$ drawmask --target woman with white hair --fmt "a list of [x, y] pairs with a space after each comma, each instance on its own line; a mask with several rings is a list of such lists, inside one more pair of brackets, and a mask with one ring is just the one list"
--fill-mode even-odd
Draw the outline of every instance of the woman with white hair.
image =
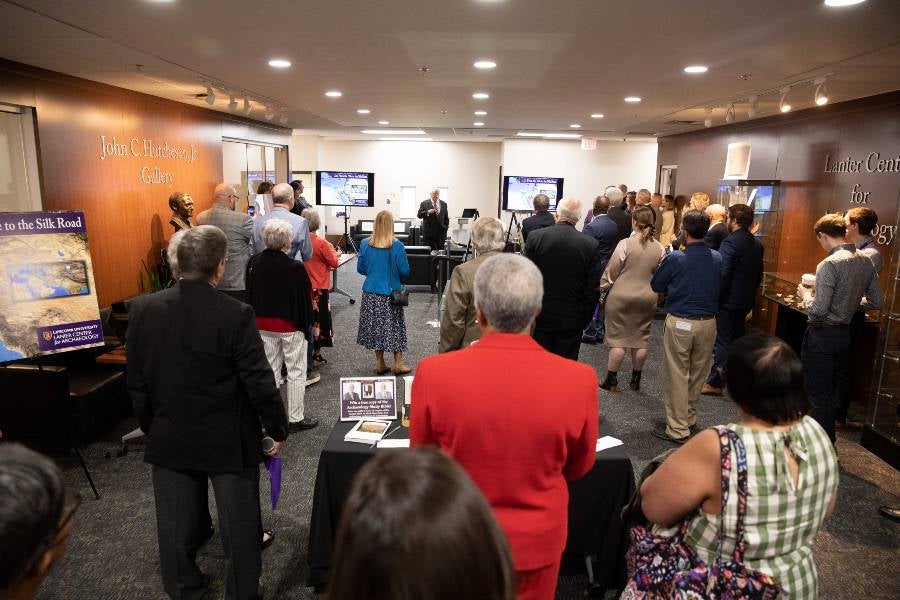
[[265, 249], [249, 261], [246, 279], [249, 304], [253, 307], [267, 357], [278, 385], [282, 384], [282, 364], [287, 367], [287, 410], [290, 430], [295, 431], [313, 428], [318, 425], [318, 419], [306, 417], [304, 407], [307, 367], [307, 346], [306, 331], [312, 320], [311, 284], [304, 264], [287, 256], [293, 239], [293, 227], [283, 219], [273, 218], [264, 223], [261, 233]]
[[471, 232], [471, 241], [476, 253], [476, 258], [456, 267], [451, 276], [446, 295], [446, 303], [441, 322], [439, 352], [446, 352], [466, 347], [481, 336], [481, 331], [476, 322], [473, 290], [476, 271], [487, 258], [503, 251], [505, 244], [503, 225], [499, 219], [492, 217], [481, 217], [475, 223]]
[[333, 347], [333, 336], [329, 294], [331, 286], [330, 271], [338, 267], [338, 257], [339, 251], [326, 240], [316, 234], [321, 226], [321, 219], [316, 209], [308, 208], [303, 211], [302, 215], [308, 223], [313, 251], [312, 256], [305, 264], [312, 286], [313, 334], [313, 345], [312, 362], [323, 364], [327, 362], [321, 354], [321, 347]]

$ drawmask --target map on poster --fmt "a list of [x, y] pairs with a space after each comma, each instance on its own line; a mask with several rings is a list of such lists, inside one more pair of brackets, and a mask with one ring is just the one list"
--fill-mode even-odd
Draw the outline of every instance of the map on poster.
[[29, 212], [25, 213], [0, 213], [0, 362], [4, 362], [103, 344], [103, 336], [88, 245], [84, 214], [80, 212]]

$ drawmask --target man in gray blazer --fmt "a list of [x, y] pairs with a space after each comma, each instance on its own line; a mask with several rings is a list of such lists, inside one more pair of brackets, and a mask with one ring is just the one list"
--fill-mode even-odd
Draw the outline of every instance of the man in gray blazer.
[[253, 254], [253, 221], [248, 215], [235, 212], [235, 202], [238, 198], [233, 186], [226, 183], [220, 183], [215, 187], [212, 207], [200, 213], [197, 218], [198, 225], [214, 225], [225, 233], [227, 240], [227, 251], [225, 261], [225, 272], [218, 286], [221, 291], [243, 302], [247, 302], [245, 275], [248, 260]]

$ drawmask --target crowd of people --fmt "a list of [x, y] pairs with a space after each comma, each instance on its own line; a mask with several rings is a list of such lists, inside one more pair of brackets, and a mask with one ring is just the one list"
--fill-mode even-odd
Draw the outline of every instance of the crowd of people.
[[[878, 217], [867, 207], [818, 219], [813, 231], [827, 255], [816, 269], [815, 284], [797, 288], [810, 316], [801, 361], [781, 339], [744, 331], [762, 278], [763, 248], [753, 234], [753, 207], [710, 204], [707, 194], [673, 197], [609, 186], [585, 215], [580, 200], [565, 197], [550, 215], [546, 195], [534, 197], [535, 215], [523, 221], [523, 255], [505, 252], [504, 225], [494, 217], [478, 218], [470, 232], [476, 258], [453, 269], [441, 324], [439, 353], [419, 361], [413, 383], [409, 451], [380, 455], [365, 466], [354, 482], [338, 531], [329, 598], [553, 598], [566, 536], [567, 484], [593, 467], [600, 411], [597, 392], [617, 393], [620, 367], [630, 357], [630, 388], [639, 391], [659, 299], [664, 298], [663, 362], [649, 367], [664, 375], [665, 424], [651, 433], [679, 447], [640, 483], [638, 507], [658, 536], [681, 529], [684, 542], [707, 564], [739, 547], [744, 565], [772, 577], [791, 598], [816, 598], [817, 577], [810, 544], [835, 504], [838, 477], [834, 425], [845, 418], [852, 379], [844, 359], [867, 308], [879, 308], [883, 299], [876, 274], [883, 263], [871, 236]], [[208, 585], [195, 562], [197, 551], [213, 534], [207, 506], [207, 481], [212, 481], [228, 568], [225, 598], [260, 598], [261, 552], [273, 534], [263, 530], [259, 499], [259, 464], [280, 452], [288, 435], [319, 424], [304, 409], [304, 394], [334, 337], [327, 289], [340, 252], [320, 236], [321, 218], [302, 198], [303, 185], [272, 185], [272, 210], [253, 219], [234, 212], [237, 195], [232, 185], [216, 185], [213, 206], [171, 239], [167, 255], [178, 284], [133, 302], [128, 331], [128, 388], [146, 441], [145, 461], [151, 464], [163, 585], [170, 598], [202, 597]], [[58, 470], [38, 455], [7, 443], [0, 447], [0, 496], [33, 499], [27, 508], [0, 507], [0, 545], [17, 539], [16, 562], [0, 567], [0, 594], [27, 598], [65, 547], [75, 505], [66, 497]], [[410, 267], [389, 211], [380, 211], [357, 257], [357, 271], [364, 276], [356, 343], [375, 353], [375, 374], [406, 374], [407, 333], [401, 284]], [[722, 394], [725, 389], [738, 408], [740, 421], [699, 432], [697, 402], [701, 394]], [[582, 339], [609, 346], [605, 377], [599, 381], [594, 367], [578, 360]], [[447, 205], [435, 196], [419, 208], [426, 218], [446, 219]], [[642, 580], [635, 576], [627, 589], [640, 598]], [[743, 459], [731, 462], [723, 448], [733, 448]]]

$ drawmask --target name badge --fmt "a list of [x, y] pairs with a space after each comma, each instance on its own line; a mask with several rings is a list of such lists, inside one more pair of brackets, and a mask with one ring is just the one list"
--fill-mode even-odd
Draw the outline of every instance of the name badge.
[[676, 329], [687, 331], [692, 331], [692, 324], [688, 322], [684, 321], [676, 320], [675, 325]]

